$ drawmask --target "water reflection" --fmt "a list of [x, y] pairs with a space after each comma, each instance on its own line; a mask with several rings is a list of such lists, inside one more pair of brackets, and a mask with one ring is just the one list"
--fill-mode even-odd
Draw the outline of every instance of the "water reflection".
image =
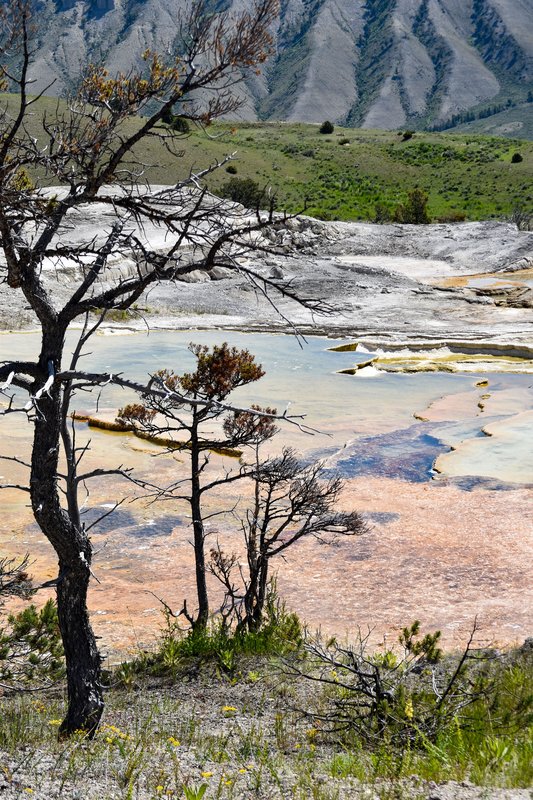
[[[182, 373], [193, 366], [194, 359], [188, 348], [190, 341], [210, 345], [226, 342], [254, 353], [267, 372], [259, 382], [236, 391], [233, 398], [236, 403], [269, 405], [303, 418], [306, 424], [319, 431], [313, 437], [303, 433], [294, 425], [283, 425], [283, 433], [270, 446], [292, 445], [306, 456], [330, 456], [348, 445], [351, 450], [339, 455], [338, 463], [347, 475], [371, 474], [391, 475], [416, 481], [431, 479], [432, 462], [451, 447], [460, 448], [463, 442], [478, 437], [485, 422], [497, 422], [530, 408], [533, 402], [530, 375], [491, 374], [489, 388], [476, 389], [476, 376], [464, 374], [383, 374], [371, 381], [357, 380], [337, 372], [367, 358], [366, 353], [330, 351], [336, 341], [310, 336], [304, 343], [289, 335], [251, 334], [222, 331], [168, 331], [145, 334], [114, 336], [98, 335], [91, 340], [90, 351], [83, 360], [83, 368], [92, 371], [121, 371], [137, 380], [144, 381], [159, 368], [167, 367]], [[114, 467], [126, 459], [132, 467], [149, 458], [150, 448], [129, 437], [113, 436], [92, 430], [87, 433], [98, 452], [99, 465]], [[118, 408], [135, 399], [134, 394], [110, 385], [100, 393], [78, 395], [72, 404], [76, 410], [113, 419]], [[33, 358], [40, 340], [36, 334], [0, 335], [0, 350], [4, 357]], [[30, 431], [24, 419], [12, 415], [8, 421], [0, 419], [0, 426], [7, 446], [16, 451]], [[477, 463], [487, 465], [487, 475], [508, 480], [511, 476], [498, 473], [498, 448], [482, 443], [476, 446]], [[446, 428], [412, 427], [414, 412], [425, 418], [425, 409], [433, 411], [439, 405], [439, 415], [429, 414], [428, 419], [447, 422]], [[459, 456], [453, 453], [453, 475], [462, 475]], [[77, 337], [76, 332], [70, 332], [66, 351], [72, 351]], [[529, 433], [520, 451], [522, 457], [531, 438]], [[461, 398], [462, 408], [454, 407], [454, 398]], [[523, 482], [528, 483], [533, 477], [523, 474]], [[515, 464], [512, 481], [520, 470]], [[469, 424], [460, 428], [466, 418]]]
[[[504, 462], [528, 463], [524, 455], [531, 446], [531, 422], [521, 416], [532, 403], [531, 375], [490, 375], [488, 382], [470, 374], [382, 374], [368, 382], [337, 374], [339, 369], [352, 365], [357, 353], [331, 353], [332, 340], [311, 337], [301, 348], [294, 337], [192, 331], [94, 338], [83, 365], [86, 370], [120, 370], [140, 380], [165, 365], [182, 372], [194, 365], [187, 347], [190, 340], [210, 345], [226, 341], [253, 351], [266, 370], [265, 378], [235, 395], [242, 405], [255, 402], [306, 415], [306, 422], [322, 432], [311, 437], [288, 424], [270, 446], [293, 445], [309, 459], [320, 455], [349, 475], [341, 507], [365, 514], [372, 532], [329, 549], [305, 540], [278, 567], [281, 596], [310, 624], [341, 635], [360, 626], [376, 626], [376, 638], [419, 617], [425, 627], [442, 628], [447, 641], [458, 644], [477, 613], [488, 636], [508, 642], [524, 636], [532, 626], [526, 603], [531, 587], [527, 538], [532, 497], [525, 468], [518, 472], [521, 485], [502, 481]], [[91, 602], [97, 629], [109, 650], [123, 652], [129, 641], [151, 643], [160, 621], [160, 610], [150, 591], [180, 609], [184, 597], [194, 598], [194, 575], [189, 510], [176, 503], [160, 505], [125, 504], [91, 531], [96, 551], [94, 570], [101, 583], [92, 583]], [[188, 469], [185, 455], [156, 456], [157, 448], [130, 436], [106, 433], [77, 425], [78, 445], [91, 442], [85, 467], [133, 466], [139, 475], [169, 485]], [[57, 574], [56, 558], [31, 518], [26, 496], [3, 492], [0, 542], [5, 553], [32, 552], [36, 580], [48, 580]], [[135, 493], [127, 481], [101, 478], [91, 484], [89, 522], [116, 501]], [[31, 426], [21, 417], [0, 418], [3, 454], [28, 455]], [[125, 391], [108, 387], [97, 402], [96, 395], [77, 395], [74, 408], [113, 418], [117, 408], [134, 399]], [[35, 334], [0, 335], [0, 357], [34, 358], [40, 341]], [[230, 552], [243, 546], [237, 520], [218, 516], [209, 543], [218, 537]], [[433, 461], [440, 453], [453, 464], [454, 479], [432, 473]], [[1, 463], [1, 473], [21, 483], [26, 478], [23, 467]], [[467, 459], [460, 458], [464, 443], [476, 443]], [[213, 456], [213, 469], [221, 469], [223, 459]], [[500, 464], [500, 440], [508, 456]], [[481, 433], [484, 425], [494, 431], [491, 438]], [[470, 474], [475, 461], [479, 474]], [[210, 500], [216, 507], [222, 497]]]
[[433, 477], [433, 465], [437, 456], [449, 449], [442, 441], [427, 432], [421, 424], [416, 424], [407, 428], [376, 436], [359, 438], [345, 448], [340, 455], [331, 460], [332, 468], [345, 478], [351, 478], [367, 475], [379, 476], [404, 480], [417, 483], [427, 481]]

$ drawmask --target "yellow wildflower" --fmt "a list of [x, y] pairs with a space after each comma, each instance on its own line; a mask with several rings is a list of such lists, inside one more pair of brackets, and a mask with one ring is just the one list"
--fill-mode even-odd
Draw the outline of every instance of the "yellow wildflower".
[[170, 736], [167, 741], [168, 741], [168, 743], [174, 747], [179, 747], [180, 745], [180, 741], [174, 737], [172, 736]]
[[24, 792], [28, 793], [29, 794], [33, 794], [34, 792], [33, 788], [27, 787], [25, 789], [24, 787]]
[[61, 724], [61, 720], [59, 719], [52, 719], [48, 721], [48, 724], [52, 726], [60, 726]]
[[239, 773], [242, 774], [246, 774], [247, 770], [245, 768], [241, 768], [240, 770], [239, 768]]
[[205, 771], [201, 773], [202, 778], [209, 778], [213, 776], [213, 772], [207, 771]]
[[225, 713], [237, 712], [237, 708], [233, 706], [227, 705], [226, 705], [222, 707], [222, 711]]
[[406, 704], [405, 707], [404, 711], [405, 715], [408, 719], [413, 719], [414, 711], [413, 707], [413, 703], [411, 699], [409, 699]]

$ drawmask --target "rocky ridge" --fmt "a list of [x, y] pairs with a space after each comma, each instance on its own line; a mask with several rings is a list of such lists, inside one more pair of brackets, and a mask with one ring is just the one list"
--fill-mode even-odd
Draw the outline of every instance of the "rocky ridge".
[[[394, 128], [409, 125], [419, 127], [442, 122], [470, 109], [484, 109], [489, 104], [523, 103], [533, 86], [533, 40], [530, 34], [533, 0], [313, 0], [282, 0], [278, 19], [273, 29], [273, 53], [260, 76], [248, 77], [241, 91], [244, 104], [241, 111], [244, 118], [316, 122], [326, 119], [365, 127]], [[36, 91], [55, 81], [51, 92], [61, 94], [72, 89], [87, 61], [103, 62], [112, 70], [129, 70], [146, 47], [161, 50], [175, 46], [180, 16], [186, 3], [165, 0], [49, 0], [38, 9], [40, 26], [33, 75]], [[243, 0], [229, 0], [228, 8], [241, 8]]]

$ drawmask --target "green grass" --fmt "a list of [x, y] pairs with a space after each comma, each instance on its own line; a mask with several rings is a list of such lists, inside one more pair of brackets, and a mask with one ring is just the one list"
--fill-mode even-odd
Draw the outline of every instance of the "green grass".
[[[417, 185], [429, 194], [429, 212], [433, 219], [464, 215], [471, 220], [508, 217], [516, 205], [533, 206], [533, 142], [467, 134], [418, 132], [407, 142], [397, 132], [375, 131], [335, 127], [333, 135], [321, 135], [316, 125], [275, 123], [218, 123], [209, 129], [210, 137], [197, 129], [181, 141], [182, 153], [179, 158], [170, 156], [156, 139], [146, 139], [137, 155], [146, 166], [145, 176], [153, 183], [168, 183], [182, 179], [193, 169], [199, 169], [234, 152], [238, 178], [253, 178], [262, 187], [270, 186], [276, 192], [279, 207], [295, 213], [306, 207], [306, 213], [322, 219], [357, 220], [373, 220], [378, 202], [390, 208], [406, 200], [409, 191]], [[58, 100], [44, 97], [36, 107], [31, 129], [37, 132], [41, 113], [54, 114]], [[229, 178], [223, 167], [208, 179], [209, 187], [216, 192]], [[514, 151], [524, 155], [521, 164], [510, 164]], [[133, 119], [129, 124], [132, 130], [138, 123]]]
[[[399, 748], [393, 737], [370, 744], [350, 735], [326, 736], [315, 723], [299, 713], [299, 708], [315, 709], [331, 701], [331, 692], [286, 674], [265, 657], [254, 661], [254, 672], [246, 669], [236, 678], [202, 673], [193, 680], [182, 675], [174, 682], [146, 676], [134, 687], [109, 691], [104, 723], [92, 742], [81, 735], [66, 741], [57, 741], [57, 727], [64, 710], [63, 701], [55, 695], [0, 697], [0, 766], [8, 783], [20, 786], [20, 796], [47, 797], [49, 779], [57, 796], [110, 800], [114, 798], [197, 798], [203, 786], [206, 799], [237, 800], [242, 797], [332, 800], [360, 795], [353, 788], [364, 784], [367, 795], [386, 800], [409, 800], [428, 796], [428, 782], [469, 781], [480, 787], [529, 787], [533, 779], [533, 744], [530, 710], [533, 671], [530, 654], [517, 654], [495, 664], [492, 674], [494, 690], [445, 728], [434, 742], [421, 738]], [[242, 668], [250, 664], [241, 658]]]

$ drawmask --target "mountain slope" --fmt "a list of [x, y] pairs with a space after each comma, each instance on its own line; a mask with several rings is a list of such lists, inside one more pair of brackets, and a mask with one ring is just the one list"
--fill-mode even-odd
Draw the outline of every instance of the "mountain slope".
[[[444, 126], [452, 118], [474, 109], [483, 113], [488, 106], [502, 110], [505, 104], [523, 104], [533, 88], [533, 0], [281, 0], [279, 17], [273, 31], [273, 53], [260, 77], [247, 78], [242, 90], [245, 102], [240, 114], [249, 119], [320, 121], [327, 118], [352, 125], [382, 128]], [[38, 90], [55, 81], [50, 91], [61, 95], [73, 88], [85, 62], [103, 61], [111, 70], [131, 68], [140, 52], [148, 47], [162, 50], [173, 46], [178, 32], [180, 13], [187, 0], [43, 0], [38, 13], [40, 28], [33, 74]], [[237, 8], [253, 0], [224, 0], [220, 5]]]

